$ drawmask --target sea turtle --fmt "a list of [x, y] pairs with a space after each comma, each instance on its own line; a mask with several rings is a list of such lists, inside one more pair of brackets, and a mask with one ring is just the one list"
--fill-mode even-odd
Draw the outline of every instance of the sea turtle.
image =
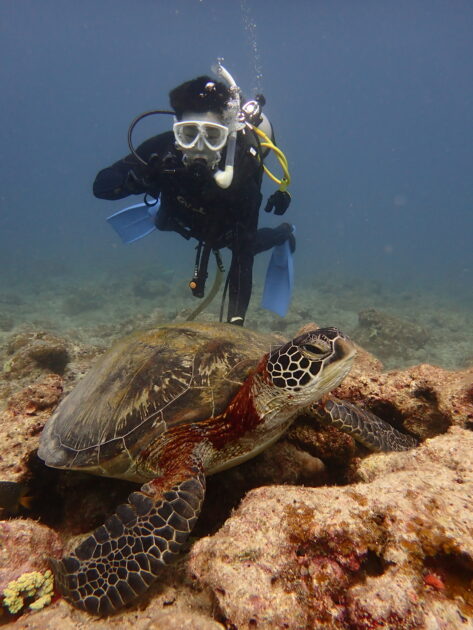
[[376, 450], [399, 450], [415, 446], [413, 438], [402, 434], [380, 419], [345, 403], [334, 401], [326, 402], [324, 411], [317, 402], [342, 381], [349, 371], [356, 352], [354, 344], [336, 328], [313, 329], [286, 343], [275, 345], [275, 337], [226, 324], [193, 323], [167, 325], [126, 338], [107, 352], [61, 403], [46, 425], [40, 440], [39, 456], [51, 467], [78, 470], [145, 483], [116, 512], [82, 542], [71, 555], [53, 563], [59, 590], [73, 605], [97, 615], [110, 614], [145, 592], [156, 577], [161, 567], [174, 559], [191, 532], [200, 511], [205, 491], [205, 476], [233, 466], [254, 456], [277, 440], [299, 413], [312, 409], [322, 418], [347, 430]]

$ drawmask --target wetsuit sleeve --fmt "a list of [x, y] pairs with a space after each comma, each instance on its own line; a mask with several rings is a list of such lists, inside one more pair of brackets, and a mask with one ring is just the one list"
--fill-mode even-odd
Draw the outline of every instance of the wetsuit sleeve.
[[128, 162], [130, 156], [129, 156], [100, 171], [96, 177], [93, 186], [93, 192], [94, 196], [101, 199], [114, 200], [123, 198], [131, 194], [131, 192], [126, 185], [126, 181], [130, 170], [136, 167], [136, 163]]
[[[99, 172], [96, 177], [93, 186], [93, 194], [100, 199], [114, 200], [123, 198], [133, 194], [143, 194], [148, 192], [154, 196], [159, 195], [159, 160], [153, 162], [155, 167], [151, 168], [140, 163], [132, 153]], [[171, 131], [151, 138], [138, 147], [136, 151], [141, 158], [148, 162], [153, 154], [161, 158], [173, 144], [173, 135]]]

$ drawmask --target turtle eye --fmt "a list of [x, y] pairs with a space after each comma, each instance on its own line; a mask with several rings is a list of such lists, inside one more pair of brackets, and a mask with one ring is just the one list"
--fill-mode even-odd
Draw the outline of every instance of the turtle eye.
[[329, 344], [321, 340], [317, 341], [319, 342], [305, 344], [301, 347], [305, 350], [310, 354], [319, 357], [325, 355], [329, 352], [330, 348]]

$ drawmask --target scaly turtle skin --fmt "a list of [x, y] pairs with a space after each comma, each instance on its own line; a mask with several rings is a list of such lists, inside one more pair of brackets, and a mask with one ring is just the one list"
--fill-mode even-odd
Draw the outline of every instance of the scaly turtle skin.
[[402, 434], [389, 424], [368, 410], [361, 409], [350, 403], [333, 398], [321, 403], [315, 403], [309, 407], [309, 411], [313, 413], [322, 423], [336, 428], [347, 433], [372, 451], [380, 452], [399, 451], [407, 450], [417, 445], [417, 440], [410, 435]]
[[[74, 605], [94, 614], [110, 614], [144, 593], [155, 579], [161, 567], [174, 559], [191, 532], [200, 511], [205, 491], [205, 476], [237, 464], [254, 456], [278, 439], [300, 412], [311, 410], [328, 422], [332, 418], [350, 432], [349, 412], [343, 413], [343, 404], [326, 411], [316, 403], [340, 383], [349, 371], [355, 354], [354, 344], [336, 328], [312, 330], [281, 346], [274, 347], [274, 338], [234, 326], [193, 322], [165, 326], [127, 338], [112, 348], [64, 400], [47, 424], [41, 438], [39, 455], [48, 466], [87, 471], [96, 474], [144, 482], [140, 490], [132, 493], [128, 501], [80, 544], [71, 555], [53, 563], [59, 590]], [[352, 412], [351, 423], [356, 438], [366, 412]], [[378, 429], [392, 438], [392, 427], [387, 425]], [[370, 429], [361, 433], [369, 442]]]

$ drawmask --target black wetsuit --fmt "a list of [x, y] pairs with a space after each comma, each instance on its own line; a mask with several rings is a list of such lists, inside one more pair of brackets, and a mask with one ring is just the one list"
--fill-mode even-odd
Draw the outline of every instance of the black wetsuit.
[[[288, 224], [284, 224], [274, 229], [269, 228], [257, 229], [259, 209], [262, 197], [260, 191], [263, 170], [257, 152], [258, 146], [253, 133], [246, 131], [238, 134], [233, 181], [227, 189], [220, 188], [206, 168], [197, 173], [183, 166], [181, 153], [176, 148], [173, 132], [163, 133], [144, 142], [137, 150], [138, 155], [152, 166], [144, 166], [131, 154], [98, 173], [93, 186], [94, 195], [101, 199], [116, 200], [132, 194], [148, 193], [156, 198], [160, 195], [160, 207], [156, 217], [156, 227], [160, 230], [177, 232], [186, 238], [194, 238], [216, 249], [227, 247], [233, 252], [229, 274], [229, 303], [227, 321], [238, 318], [235, 323], [243, 323], [252, 292], [252, 274], [254, 255], [286, 240], [290, 231]], [[218, 168], [224, 169], [225, 157], [224, 151]]]

